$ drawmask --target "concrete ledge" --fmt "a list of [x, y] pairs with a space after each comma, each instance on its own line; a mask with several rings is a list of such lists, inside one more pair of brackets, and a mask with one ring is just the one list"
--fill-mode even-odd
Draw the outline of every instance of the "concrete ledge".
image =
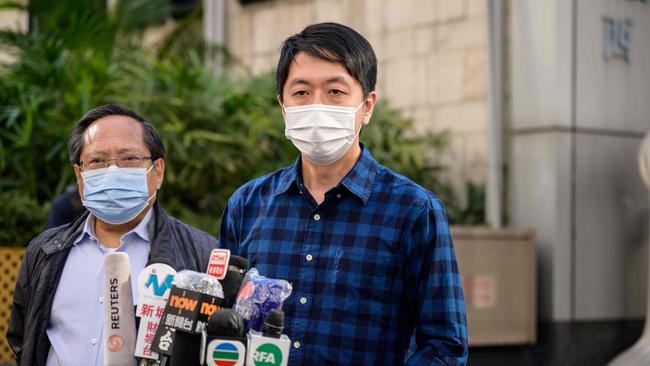
[[536, 342], [537, 304], [536, 267], [536, 251], [533, 234], [530, 230], [510, 229], [492, 229], [484, 227], [452, 227], [452, 235], [458, 264], [463, 284], [468, 323], [469, 342], [471, 346], [532, 344]]

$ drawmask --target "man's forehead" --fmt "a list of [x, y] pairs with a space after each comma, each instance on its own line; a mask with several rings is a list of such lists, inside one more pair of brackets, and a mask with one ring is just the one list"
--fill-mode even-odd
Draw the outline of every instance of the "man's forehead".
[[295, 56], [290, 64], [288, 74], [289, 82], [298, 82], [303, 83], [318, 79], [323, 82], [340, 82], [353, 83], [355, 80], [348, 72], [342, 63], [328, 60], [308, 54], [304, 52], [300, 52]]
[[126, 116], [106, 116], [92, 123], [83, 134], [84, 148], [92, 148], [130, 149], [137, 149], [144, 146], [143, 131], [141, 123], [130, 117]]
[[84, 134], [84, 142], [86, 143], [90, 143], [92, 139], [93, 140], [94, 140], [97, 133], [98, 127], [97, 123], [92, 123], [86, 130]]

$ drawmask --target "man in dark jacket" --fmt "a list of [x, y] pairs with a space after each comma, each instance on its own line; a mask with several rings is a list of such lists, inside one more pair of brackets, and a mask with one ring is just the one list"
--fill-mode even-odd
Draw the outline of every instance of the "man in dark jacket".
[[[92, 110], [80, 119], [70, 137], [68, 147], [83, 204], [89, 211], [68, 225], [47, 230], [36, 237], [27, 247], [16, 285], [7, 337], [20, 365], [103, 365], [103, 345], [106, 341], [102, 339], [103, 315], [103, 255], [112, 251], [128, 253], [132, 279], [136, 279], [145, 266], [152, 263], [167, 263], [177, 270], [188, 269], [205, 272], [211, 249], [216, 247], [216, 238], [189, 226], [166, 214], [154, 198], [163, 181], [165, 151], [159, 136], [153, 127], [137, 114], [124, 106], [107, 105]], [[135, 304], [138, 296], [135, 286], [137, 281], [132, 280]]]

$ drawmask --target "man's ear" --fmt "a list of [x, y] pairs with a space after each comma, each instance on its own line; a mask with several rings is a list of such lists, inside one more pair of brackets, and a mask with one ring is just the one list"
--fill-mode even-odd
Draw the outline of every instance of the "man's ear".
[[283, 103], [281, 99], [281, 97], [278, 93], [278, 95], [276, 95], [276, 98], [279, 105], [280, 105], [283, 116], [284, 117], [285, 117], [285, 113]]
[[156, 176], [157, 189], [158, 191], [161, 187], [163, 181], [165, 168], [165, 163], [164, 159], [160, 158], [154, 162], [154, 169]]
[[83, 198], [83, 179], [81, 175], [80, 166], [77, 164], [73, 164], [73, 169], [76, 179], [76, 183], [77, 185], [80, 198]]
[[371, 91], [368, 95], [364, 102], [363, 109], [363, 119], [362, 121], [363, 125], [368, 125], [369, 123], [376, 104], [377, 99], [377, 95], [375, 91]]

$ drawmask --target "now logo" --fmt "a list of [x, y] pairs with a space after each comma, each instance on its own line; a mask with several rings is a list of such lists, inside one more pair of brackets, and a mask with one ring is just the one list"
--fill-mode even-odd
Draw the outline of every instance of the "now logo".
[[169, 306], [184, 310], [190, 311], [194, 311], [198, 302], [198, 300], [172, 295], [169, 301]]

